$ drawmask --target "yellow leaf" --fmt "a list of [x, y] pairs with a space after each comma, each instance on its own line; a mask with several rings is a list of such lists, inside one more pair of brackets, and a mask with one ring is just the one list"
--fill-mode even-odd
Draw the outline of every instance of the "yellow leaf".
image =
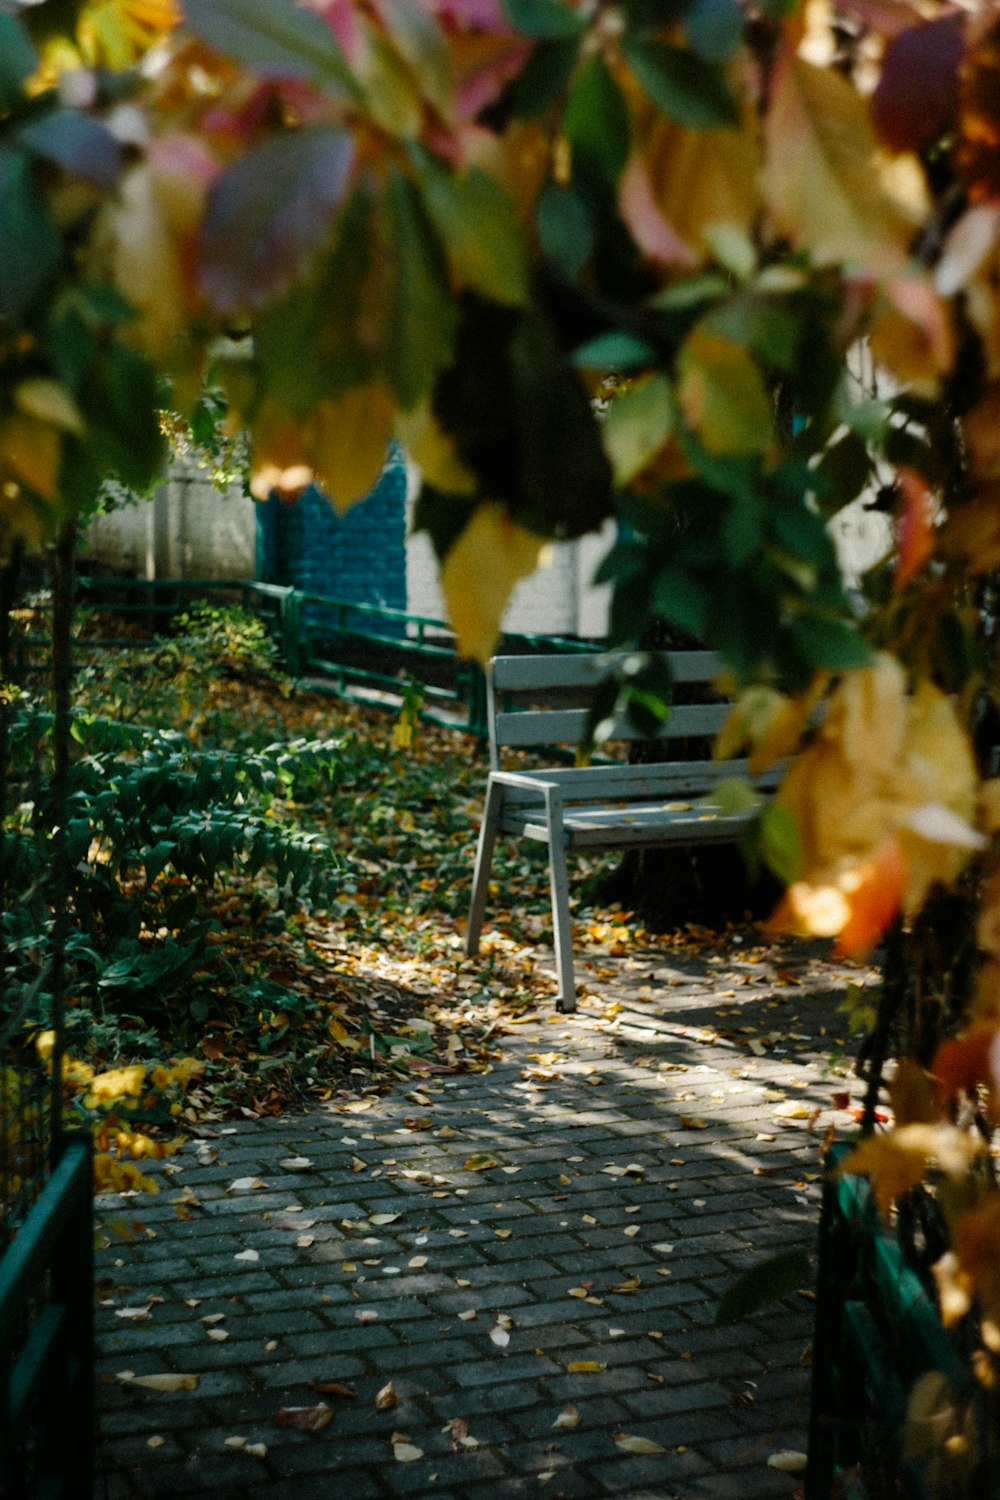
[[108, 268], [118, 289], [138, 312], [137, 321], [129, 327], [137, 340], [155, 358], [168, 358], [175, 342], [186, 326], [186, 295], [178, 248], [169, 230], [151, 167], [145, 162], [133, 168], [122, 181], [117, 194], [102, 211], [95, 230], [94, 247], [100, 269]]
[[471, 495], [475, 492], [476, 479], [461, 462], [451, 438], [438, 423], [428, 408], [422, 407], [411, 413], [397, 413], [397, 431], [411, 458], [427, 481], [436, 488], [451, 494]]
[[90, 1084], [90, 1092], [93, 1099], [100, 1101], [112, 1101], [124, 1096], [139, 1096], [147, 1073], [143, 1064], [134, 1064], [104, 1072], [95, 1076]]
[[567, 1372], [571, 1374], [586, 1373], [597, 1373], [602, 1371], [606, 1368], [606, 1364], [596, 1360], [580, 1360], [578, 1361], [571, 1361], [567, 1366]]
[[[737, 127], [707, 131], [694, 130], [657, 116], [637, 121], [636, 138], [642, 142], [640, 151], [622, 177], [620, 208], [637, 241], [648, 253], [664, 261], [704, 260], [712, 253], [706, 230], [723, 223], [746, 233], [752, 232], [758, 209], [757, 183], [759, 164], [756, 121], [747, 112]], [[662, 217], [657, 225], [654, 208]]]
[[39, 377], [20, 382], [14, 391], [14, 401], [19, 410], [51, 426], [71, 432], [79, 436], [85, 431], [83, 419], [70, 392], [58, 381]]
[[544, 543], [542, 538], [524, 528], [511, 518], [499, 503], [486, 503], [479, 506], [445, 559], [441, 580], [450, 618], [457, 635], [459, 654], [487, 662], [496, 642], [503, 613], [515, 583], [537, 566]]
[[904, 264], [912, 228], [885, 189], [880, 178], [877, 145], [866, 102], [847, 79], [834, 68], [817, 66], [785, 53], [775, 70], [765, 129], [766, 160], [760, 183], [777, 233], [809, 252], [816, 263], [859, 262], [874, 270], [891, 270]]
[[727, 456], [763, 452], [772, 440], [773, 407], [759, 370], [747, 351], [712, 333], [696, 328], [685, 341], [678, 358], [679, 383], [678, 394], [685, 418], [709, 451]]
[[58, 482], [61, 458], [61, 446], [59, 434], [54, 427], [32, 415], [21, 412], [12, 412], [0, 421], [0, 472], [5, 469], [11, 470], [18, 480], [47, 500], [56, 500], [58, 492]]
[[982, 1143], [956, 1126], [945, 1124], [913, 1123], [897, 1127], [886, 1134], [868, 1137], [859, 1144], [839, 1168], [840, 1172], [867, 1175], [871, 1180], [876, 1199], [882, 1211], [888, 1212], [896, 1198], [921, 1183], [929, 1163], [935, 1162], [950, 1176], [959, 1176], [967, 1172]]
[[307, 439], [313, 467], [318, 481], [338, 511], [342, 512], [369, 493], [377, 482], [386, 460], [387, 443], [394, 432], [395, 406], [386, 388], [379, 381], [349, 390], [334, 401], [321, 401], [308, 418]]

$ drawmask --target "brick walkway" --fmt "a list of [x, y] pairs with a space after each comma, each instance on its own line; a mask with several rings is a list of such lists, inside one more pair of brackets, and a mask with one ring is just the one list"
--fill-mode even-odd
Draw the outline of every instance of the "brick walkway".
[[[724, 1500], [792, 1496], [800, 1480], [767, 1464], [778, 1450], [805, 1450], [812, 1303], [800, 1294], [732, 1329], [712, 1326], [717, 1297], [736, 1275], [776, 1248], [812, 1247], [817, 1219], [819, 1142], [835, 1116], [818, 1028], [837, 1029], [836, 994], [850, 976], [803, 954], [760, 960], [746, 945], [703, 957], [594, 958], [581, 967], [593, 993], [574, 1018], [545, 1013], [502, 1039], [502, 1059], [486, 1074], [457, 1076], [292, 1117], [224, 1126], [218, 1140], [193, 1142], [168, 1164], [159, 1197], [99, 1204], [99, 1500], [198, 1495], [237, 1500], [506, 1500], [528, 1495], [550, 1500]], [[314, 1434], [278, 1423], [279, 1409], [326, 1402], [333, 1418]], [[193, 1388], [165, 1394], [128, 1376], [197, 1375]], [[375, 1395], [391, 1381], [397, 1404], [377, 1411]], [[318, 1391], [310, 1385], [342, 1382], [356, 1395]]]

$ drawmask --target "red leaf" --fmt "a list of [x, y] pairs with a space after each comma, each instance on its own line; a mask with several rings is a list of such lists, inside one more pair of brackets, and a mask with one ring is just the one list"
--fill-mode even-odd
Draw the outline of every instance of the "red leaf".
[[933, 498], [925, 479], [914, 470], [904, 468], [899, 471], [898, 479], [901, 492], [901, 506], [896, 525], [897, 560], [893, 583], [893, 591], [899, 591], [917, 574], [934, 552]]
[[257, 307], [275, 299], [304, 275], [313, 257], [329, 240], [335, 211], [345, 196], [355, 155], [352, 138], [345, 132], [318, 126], [291, 131], [269, 140], [237, 161], [212, 187], [202, 230], [200, 277], [201, 288], [216, 312], [226, 314]]
[[872, 99], [872, 113], [875, 126], [882, 141], [894, 152], [916, 150], [940, 134], [954, 114], [958, 103], [959, 73], [964, 54], [963, 16], [952, 14], [913, 26], [903, 31], [890, 42], [885, 53], [880, 80]]

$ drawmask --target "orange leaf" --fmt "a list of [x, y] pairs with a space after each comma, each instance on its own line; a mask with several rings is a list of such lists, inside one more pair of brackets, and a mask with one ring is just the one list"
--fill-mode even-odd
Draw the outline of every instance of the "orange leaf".
[[857, 883], [852, 890], [845, 891], [850, 915], [841, 930], [834, 950], [837, 957], [862, 955], [870, 950], [901, 908], [906, 872], [900, 842], [895, 836], [884, 841], [872, 858], [858, 868]]
[[980, 1025], [972, 1028], [962, 1036], [948, 1040], [939, 1046], [932, 1062], [930, 1071], [936, 1082], [939, 1099], [943, 1102], [962, 1092], [972, 1092], [982, 1083], [994, 1083], [996, 1072], [995, 1065], [997, 1044], [1000, 1033], [994, 1025]]
[[901, 506], [896, 526], [896, 536], [898, 556], [893, 583], [893, 591], [899, 591], [918, 573], [934, 552], [934, 511], [931, 491], [922, 476], [912, 469], [904, 468], [899, 471], [898, 478], [901, 494]]

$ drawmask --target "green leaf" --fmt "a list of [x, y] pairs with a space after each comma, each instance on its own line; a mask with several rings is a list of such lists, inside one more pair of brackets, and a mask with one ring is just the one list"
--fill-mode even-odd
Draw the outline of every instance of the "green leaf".
[[528, 273], [526, 249], [514, 204], [496, 180], [475, 166], [463, 175], [453, 175], [420, 152], [421, 169], [420, 186], [426, 206], [459, 282], [503, 304], [524, 305], [528, 299]]
[[516, 114], [523, 118], [534, 118], [544, 113], [566, 86], [576, 65], [579, 48], [578, 40], [575, 36], [568, 39], [543, 42], [537, 47], [519, 73], [512, 87], [513, 104]]
[[2, 273], [0, 277], [0, 313], [15, 327], [19, 325], [57, 267], [61, 256], [61, 240], [34, 179], [29, 159], [23, 152], [0, 147], [0, 243], [4, 247]]
[[598, 335], [574, 351], [573, 362], [579, 368], [622, 372], [647, 368], [657, 357], [655, 349], [635, 334], [617, 329]]
[[264, 78], [309, 80], [357, 98], [360, 90], [341, 53], [333, 33], [317, 13], [284, 0], [185, 0], [184, 10], [187, 26], [215, 49]]
[[721, 781], [701, 800], [707, 804], [718, 807], [726, 816], [756, 811], [762, 804], [762, 795], [743, 777], [731, 777]]
[[616, 485], [625, 486], [659, 451], [674, 427], [675, 409], [669, 383], [664, 376], [656, 375], [638, 381], [611, 402], [604, 421], [604, 446], [611, 460]]
[[653, 610], [669, 622], [699, 638], [704, 638], [708, 609], [708, 600], [706, 588], [689, 572], [668, 564], [658, 573], [653, 589], [651, 599]]
[[48, 111], [24, 126], [17, 133], [20, 141], [35, 154], [55, 163], [70, 174], [104, 187], [116, 185], [121, 168], [122, 144], [102, 123], [66, 106]]
[[808, 1253], [802, 1250], [782, 1252], [751, 1268], [727, 1288], [717, 1308], [714, 1321], [715, 1326], [731, 1325], [757, 1312], [771, 1303], [800, 1289], [811, 1279], [811, 1268]]
[[684, 13], [683, 29], [690, 47], [702, 58], [709, 62], [718, 63], [726, 62], [741, 44], [744, 28], [744, 14], [738, 0], [693, 0]]
[[631, 132], [629, 111], [621, 91], [600, 53], [593, 53], [574, 77], [562, 123], [562, 132], [570, 143], [574, 175], [579, 170], [596, 175], [610, 185], [616, 184], [628, 158]]
[[802, 614], [794, 622], [793, 631], [796, 645], [811, 665], [836, 670], [844, 670], [870, 665], [874, 655], [855, 625], [842, 619]]
[[805, 867], [805, 859], [800, 830], [796, 819], [789, 809], [775, 802], [770, 802], [765, 808], [760, 821], [759, 851], [766, 864], [786, 886], [799, 879]]
[[[373, 232], [373, 202], [367, 191], [359, 187], [346, 202], [333, 249], [315, 276], [290, 291], [289, 295], [263, 310], [255, 324], [254, 345], [266, 389], [275, 396], [289, 413], [305, 416], [321, 399], [334, 400], [348, 389], [369, 383], [374, 373], [371, 353], [360, 345], [357, 331], [372, 257], [385, 255]], [[240, 364], [235, 372], [238, 377], [244, 368]]]
[[547, 39], [575, 38], [581, 35], [586, 25], [586, 17], [561, 0], [502, 0], [503, 9], [514, 28], [523, 36]]
[[649, 99], [671, 119], [694, 129], [710, 129], [735, 124], [738, 118], [735, 106], [719, 68], [691, 51], [663, 42], [626, 36], [622, 43], [623, 53], [637, 81]]
[[282, 295], [303, 276], [312, 260], [331, 236], [335, 211], [345, 195], [354, 159], [354, 144], [348, 132], [317, 126], [289, 131], [268, 140], [236, 161], [211, 188], [202, 231], [200, 273], [201, 287], [215, 311], [225, 314], [258, 307]]
[[589, 207], [572, 185], [563, 186], [550, 180], [545, 185], [539, 197], [536, 212], [539, 238], [543, 252], [570, 277], [577, 276], [592, 254], [594, 242], [594, 227]]
[[734, 343], [751, 349], [768, 364], [784, 372], [793, 371], [799, 352], [801, 331], [797, 318], [788, 308], [751, 298], [736, 298], [715, 308], [705, 316], [702, 326]]
[[109, 348], [94, 381], [85, 413], [95, 454], [107, 472], [115, 474], [127, 485], [141, 491], [155, 479], [165, 458], [166, 445], [159, 423], [160, 394], [154, 370], [143, 356], [125, 345], [117, 344]]
[[762, 519], [760, 507], [754, 495], [748, 492], [732, 498], [724, 514], [720, 531], [720, 538], [725, 559], [733, 568], [738, 568], [752, 557], [760, 545], [762, 538]]
[[451, 360], [458, 315], [449, 289], [446, 264], [439, 245], [432, 232], [414, 185], [398, 170], [392, 175], [386, 205], [389, 242], [395, 263], [388, 343], [383, 355], [388, 380], [402, 407], [409, 410], [428, 392], [436, 376]]
[[15, 15], [0, 14], [0, 108], [13, 109], [22, 98], [23, 82], [37, 70], [38, 58], [28, 33], [21, 20]]

